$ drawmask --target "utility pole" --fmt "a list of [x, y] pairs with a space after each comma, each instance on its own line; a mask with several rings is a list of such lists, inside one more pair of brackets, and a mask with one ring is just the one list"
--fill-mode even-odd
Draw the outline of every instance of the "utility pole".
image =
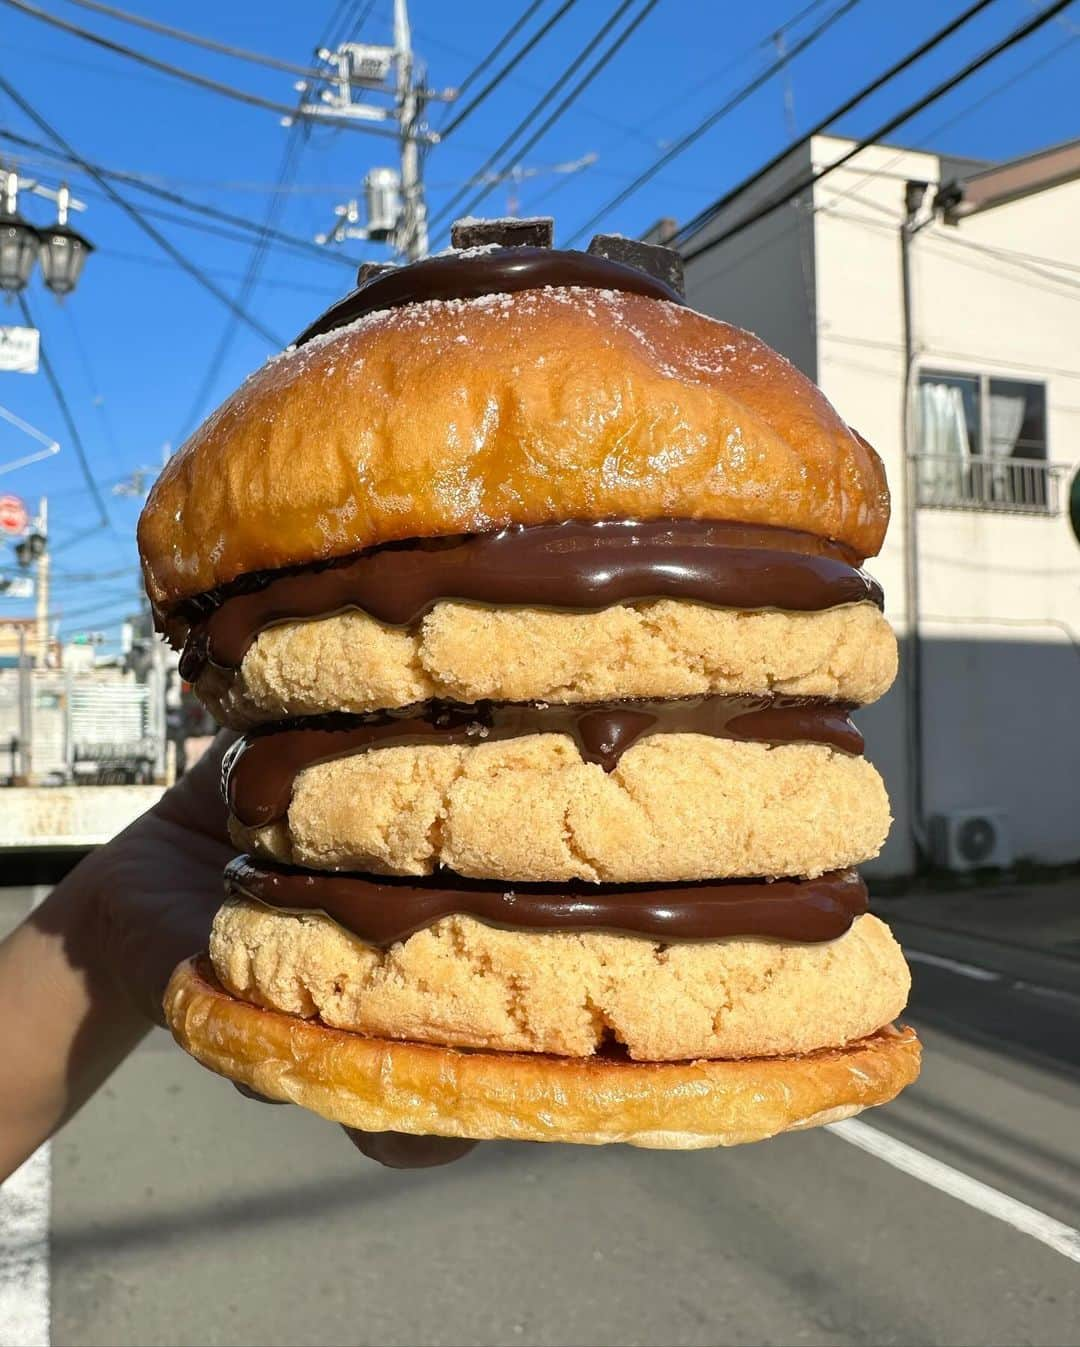
[[394, 36], [397, 70], [397, 102], [400, 137], [400, 173], [402, 208], [395, 245], [406, 261], [416, 261], [426, 256], [428, 249], [427, 212], [417, 135], [426, 105], [426, 91], [414, 82], [411, 32], [405, 0], [394, 0]]
[[49, 594], [51, 560], [48, 539], [47, 517], [48, 509], [47, 497], [41, 496], [39, 504], [39, 509], [35, 527], [37, 532], [47, 542], [35, 559], [36, 580], [35, 585], [35, 639], [37, 663], [40, 669], [47, 668], [49, 645]]
[[[296, 86], [303, 98], [300, 109], [309, 118], [327, 116], [396, 124], [399, 156], [399, 167], [375, 166], [363, 178], [363, 204], [356, 197], [335, 207], [336, 220], [331, 229], [314, 237], [322, 245], [350, 239], [388, 243], [402, 260], [415, 261], [425, 257], [428, 249], [427, 211], [423, 180], [423, 150], [439, 141], [438, 134], [425, 128], [424, 116], [430, 100], [452, 101], [457, 95], [455, 90], [432, 91], [427, 85], [425, 72], [414, 51], [406, 0], [393, 0], [393, 46], [345, 42], [333, 51], [322, 49], [316, 55], [329, 66], [328, 85], [314, 101], [306, 81]], [[363, 99], [365, 92], [392, 97], [392, 106], [383, 106]]]
[[25, 624], [20, 622], [18, 629], [18, 717], [19, 767], [15, 784], [29, 785], [33, 772], [33, 717], [32, 660], [27, 645]]
[[924, 863], [929, 853], [924, 782], [925, 743], [923, 705], [923, 669], [921, 628], [918, 536], [920, 465], [915, 449], [913, 397], [917, 356], [914, 325], [914, 308], [910, 244], [917, 233], [935, 219], [922, 213], [929, 185], [923, 181], [907, 181], [904, 192], [904, 216], [899, 227], [902, 303], [902, 331], [904, 355], [901, 434], [905, 475], [904, 504], [904, 577], [906, 636], [904, 675], [908, 721], [907, 754], [909, 825], [916, 864]]

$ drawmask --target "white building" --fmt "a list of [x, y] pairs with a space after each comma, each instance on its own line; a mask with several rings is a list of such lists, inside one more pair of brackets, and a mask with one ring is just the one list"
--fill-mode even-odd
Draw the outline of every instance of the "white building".
[[[688, 298], [694, 307], [755, 331], [815, 379], [843, 417], [873, 443], [884, 460], [893, 496], [893, 521], [882, 554], [867, 565], [885, 586], [887, 614], [901, 638], [903, 674], [890, 695], [860, 715], [872, 757], [889, 785], [896, 822], [876, 874], [908, 873], [947, 817], [997, 810], [1015, 857], [1056, 864], [1080, 858], [1080, 547], [1069, 525], [1069, 485], [1080, 454], [1080, 141], [1003, 164], [976, 163], [882, 144], [866, 148], [798, 198], [695, 258], [695, 251], [852, 148], [853, 141], [827, 136], [812, 138], [730, 199], [715, 218], [693, 222], [677, 236], [687, 261]], [[909, 214], [909, 322], [905, 320], [901, 234]]]

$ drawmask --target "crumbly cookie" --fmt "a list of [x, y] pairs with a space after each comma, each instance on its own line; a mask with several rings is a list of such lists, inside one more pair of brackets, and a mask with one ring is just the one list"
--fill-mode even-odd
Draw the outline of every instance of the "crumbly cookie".
[[385, 951], [364, 944], [322, 914], [288, 914], [249, 900], [231, 900], [217, 913], [209, 949], [218, 978], [233, 995], [252, 1003], [342, 1028], [384, 1037], [472, 1048], [588, 1056], [609, 1040], [624, 1045], [633, 1059], [651, 1061], [788, 1055], [841, 1045], [874, 1032], [903, 1011], [910, 983], [907, 965], [887, 926], [871, 915], [859, 917], [843, 937], [823, 944], [798, 944], [748, 938], [667, 946], [631, 936], [511, 931], [486, 926], [468, 917], [449, 917]]
[[535, 735], [470, 747], [422, 745], [375, 750], [312, 766], [298, 774], [287, 819], [254, 831], [232, 823], [233, 839], [242, 850], [315, 869], [355, 869], [379, 873], [426, 874], [441, 864], [465, 875], [523, 881], [561, 881], [651, 882], [744, 876], [810, 876], [860, 863], [878, 854], [890, 822], [888, 799], [878, 773], [867, 761], [818, 745], [765, 746], [690, 734], [657, 735], [634, 744], [611, 775], [583, 760], [569, 736]]
[[771, 692], [868, 703], [883, 695], [896, 676], [896, 638], [879, 610], [869, 602], [813, 613], [745, 612], [674, 600], [615, 606], [591, 615], [527, 609], [496, 609], [451, 602], [439, 603], [414, 631], [391, 628], [360, 612], [272, 627], [258, 636], [229, 692], [220, 700], [206, 679], [198, 689], [215, 715], [236, 726], [274, 718], [343, 710], [356, 713], [407, 705], [433, 697], [469, 702], [482, 700], [578, 702], [616, 698]]

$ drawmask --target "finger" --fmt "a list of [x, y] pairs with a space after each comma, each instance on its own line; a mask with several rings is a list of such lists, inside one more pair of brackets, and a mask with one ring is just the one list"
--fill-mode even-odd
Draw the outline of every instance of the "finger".
[[235, 1089], [245, 1097], [256, 1102], [271, 1105], [285, 1105], [291, 1101], [283, 1100], [273, 1099], [259, 1093], [246, 1085], [236, 1081], [231, 1081]]
[[448, 1164], [468, 1154], [478, 1143], [466, 1139], [420, 1136], [394, 1132], [366, 1132], [342, 1127], [350, 1141], [365, 1155], [386, 1167], [397, 1169], [430, 1168]]

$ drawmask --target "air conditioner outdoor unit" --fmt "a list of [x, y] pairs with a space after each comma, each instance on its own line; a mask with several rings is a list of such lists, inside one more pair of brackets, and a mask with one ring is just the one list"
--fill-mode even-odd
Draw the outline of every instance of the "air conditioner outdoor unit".
[[930, 822], [930, 839], [932, 858], [936, 865], [954, 871], [964, 872], [987, 867], [1008, 868], [1014, 861], [1005, 810], [971, 807], [951, 810], [933, 817]]

